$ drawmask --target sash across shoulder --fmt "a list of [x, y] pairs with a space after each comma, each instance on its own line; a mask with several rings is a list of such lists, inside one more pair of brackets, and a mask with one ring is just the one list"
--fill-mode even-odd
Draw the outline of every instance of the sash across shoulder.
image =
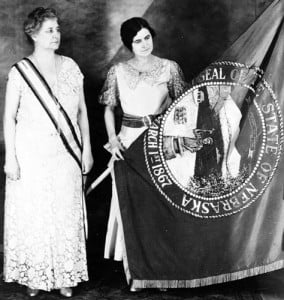
[[[74, 127], [68, 115], [56, 97], [53, 93], [50, 87], [45, 79], [30, 59], [25, 58], [20, 61], [14, 65], [24, 80], [30, 88], [36, 97], [47, 114], [59, 135], [65, 147], [69, 153], [74, 159], [80, 168], [81, 170], [81, 160], [82, 146], [80, 141], [77, 135]], [[58, 116], [59, 113], [60, 119]]]

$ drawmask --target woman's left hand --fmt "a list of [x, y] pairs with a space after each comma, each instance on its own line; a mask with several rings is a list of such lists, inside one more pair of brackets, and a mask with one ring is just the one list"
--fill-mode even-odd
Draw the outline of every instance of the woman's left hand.
[[82, 173], [83, 175], [87, 175], [91, 170], [93, 166], [93, 157], [91, 151], [87, 150], [89, 151], [84, 150], [82, 154]]

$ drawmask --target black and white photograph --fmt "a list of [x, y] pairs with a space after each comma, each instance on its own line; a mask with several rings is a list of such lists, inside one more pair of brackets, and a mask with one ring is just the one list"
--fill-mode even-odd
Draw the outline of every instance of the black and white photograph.
[[97, 300], [284, 300], [284, 64], [284, 0], [0, 0], [0, 300], [52, 299]]

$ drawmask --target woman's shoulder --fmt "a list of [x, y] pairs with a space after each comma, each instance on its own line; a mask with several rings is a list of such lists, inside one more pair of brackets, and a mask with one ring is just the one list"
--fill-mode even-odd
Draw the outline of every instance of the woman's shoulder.
[[172, 61], [166, 58], [156, 56], [155, 58], [161, 62], [161, 63], [166, 64], [168, 64]]
[[61, 70], [60, 73], [70, 73], [71, 71], [71, 74], [80, 74], [81, 77], [81, 69], [76, 61], [72, 58], [67, 56], [60, 55], [58, 56], [59, 64], [59, 69]]
[[18, 77], [16, 78], [20, 77], [20, 74], [18, 70], [18, 66], [17, 65], [24, 60], [22, 59], [12, 65], [11, 66], [8, 72], [8, 78], [13, 77]]
[[117, 71], [123, 67], [124, 62], [119, 62], [115, 63], [110, 66], [109, 67], [107, 71], [107, 76], [110, 77], [115, 77], [117, 75]]
[[80, 69], [80, 68], [77, 62], [72, 58], [67, 56], [59, 55], [58, 54], [59, 65], [60, 63], [62, 67], [66, 69], [76, 69], [74, 70]]
[[14, 85], [17, 89], [22, 90], [22, 89], [24, 85], [23, 83], [24, 81], [16, 66], [17, 64], [18, 63], [14, 63], [10, 68], [7, 75], [6, 76], [6, 81], [10, 82], [9, 83]]
[[79, 66], [75, 61], [73, 58], [67, 56], [59, 55], [58, 54], [59, 68], [58, 75], [59, 77], [62, 81], [69, 82], [69, 84], [74, 84], [74, 85], [78, 83], [80, 85], [82, 84], [84, 76]]
[[170, 59], [162, 58], [161, 58], [165, 65], [167, 65], [171, 68], [175, 68], [174, 69], [179, 67], [178, 63], [175, 61]]
[[74, 59], [68, 56], [62, 55], [57, 54], [58, 59], [60, 59], [60, 60], [72, 63], [76, 63]]
[[73, 58], [67, 56], [61, 55], [57, 55], [58, 60], [62, 63], [72, 65], [78, 65]]
[[126, 61], [122, 61], [112, 64], [110, 68], [108, 69], [111, 71], [115, 71], [120, 69], [128, 65], [128, 60], [124, 60]]
[[15, 78], [19, 77], [18, 74], [16, 67], [13, 65], [9, 70], [6, 76], [7, 76], [6, 79], [7, 81], [8, 79], [11, 80]]
[[22, 84], [23, 79], [22, 75], [21, 70], [22, 63], [25, 63], [29, 57], [23, 57], [23, 58], [15, 62], [11, 65], [9, 70], [8, 71], [6, 79], [10, 81], [13, 81], [18, 83], [19, 86], [21, 82]]
[[15, 62], [10, 66], [9, 73], [12, 72], [12, 73], [16, 71], [19, 66], [23, 63], [25, 63], [25, 61], [30, 60], [30, 58], [28, 55], [27, 57], [23, 57], [23, 58]]
[[183, 77], [183, 72], [180, 66], [176, 61], [168, 59], [166, 59], [166, 64], [167, 62], [168, 69], [171, 75], [178, 75]]

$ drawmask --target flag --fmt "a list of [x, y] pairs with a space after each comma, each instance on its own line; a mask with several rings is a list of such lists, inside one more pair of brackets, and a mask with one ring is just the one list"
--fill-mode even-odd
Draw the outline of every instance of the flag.
[[126, 248], [125, 267], [127, 277], [132, 279], [133, 288], [172, 288], [197, 287], [236, 280], [284, 268], [283, 230], [284, 208], [283, 194], [284, 176], [283, 152], [284, 70], [284, 48], [283, 3], [276, 0], [269, 7], [256, 21], [224, 54], [220, 60], [211, 64], [193, 80], [192, 87], [172, 103], [166, 112], [155, 120], [147, 131], [138, 138], [125, 153], [125, 160], [115, 162], [115, 175]]

